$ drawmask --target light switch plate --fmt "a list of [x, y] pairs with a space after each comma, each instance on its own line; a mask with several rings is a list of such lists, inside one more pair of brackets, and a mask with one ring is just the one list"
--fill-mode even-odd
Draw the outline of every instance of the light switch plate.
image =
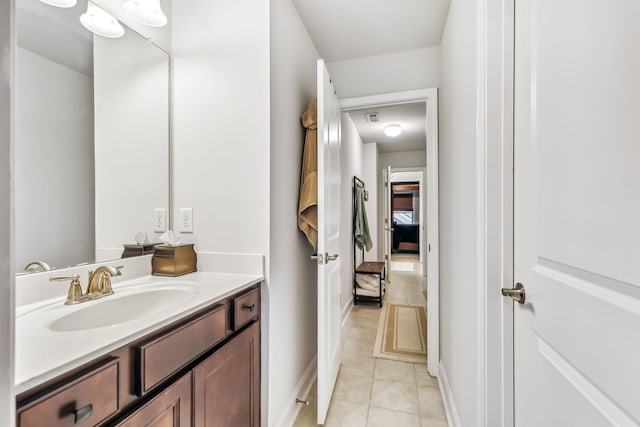
[[178, 225], [179, 227], [178, 231], [185, 233], [193, 233], [193, 208], [180, 208], [179, 223]]
[[166, 208], [155, 208], [154, 211], [153, 223], [153, 228], [155, 232], [166, 232]]

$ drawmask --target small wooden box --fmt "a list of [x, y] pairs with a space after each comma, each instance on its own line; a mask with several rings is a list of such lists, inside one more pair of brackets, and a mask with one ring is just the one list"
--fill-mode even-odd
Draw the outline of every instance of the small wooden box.
[[194, 248], [194, 244], [183, 244], [185, 245], [174, 246], [156, 245], [152, 260], [152, 274], [162, 276], [170, 276], [174, 277], [197, 271], [196, 265], [197, 263], [197, 256]]
[[160, 243], [146, 243], [144, 244], [124, 244], [124, 249], [121, 258], [126, 258], [144, 255], [153, 254], [155, 249], [154, 246]]

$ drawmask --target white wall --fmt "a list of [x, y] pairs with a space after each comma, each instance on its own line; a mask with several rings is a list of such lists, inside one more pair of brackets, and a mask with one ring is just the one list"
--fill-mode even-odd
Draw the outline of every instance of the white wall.
[[353, 260], [352, 191], [353, 176], [362, 177], [363, 143], [349, 114], [343, 112], [341, 124], [341, 135], [342, 135], [340, 156], [341, 176], [341, 182], [340, 209], [341, 213], [340, 236], [340, 254], [343, 258], [341, 266], [341, 307], [345, 308], [352, 302], [353, 275], [354, 264]]
[[262, 425], [286, 425], [301, 406], [295, 403], [295, 397], [301, 397], [305, 371], [315, 358], [317, 346], [317, 266], [309, 257], [315, 252], [297, 226], [297, 215], [300, 175], [305, 133], [300, 117], [317, 94], [316, 65], [318, 54], [314, 45], [290, 0], [271, 0], [271, 106], [270, 231], [269, 342], [269, 355], [262, 355], [268, 362], [269, 387], [267, 392], [269, 405], [268, 422]]
[[22, 48], [16, 48], [16, 94], [14, 122], [16, 143], [14, 148], [15, 180], [15, 246], [14, 259], [16, 271], [22, 271], [26, 264], [32, 261], [41, 260], [59, 268], [92, 260], [94, 249], [94, 159], [93, 80], [85, 75]]
[[95, 144], [95, 258], [98, 262], [121, 257], [124, 243], [135, 243], [134, 235], [138, 232], [153, 232], [154, 209], [163, 208], [169, 213], [169, 58], [167, 54], [133, 32], [128, 32], [120, 39], [94, 38]]
[[341, 99], [418, 89], [438, 87], [440, 83], [440, 46], [405, 51], [389, 54], [334, 62], [326, 64], [332, 77], [338, 94]]
[[269, 2], [206, 0], [195, 0], [188, 2], [175, 2], [173, 6], [173, 174], [174, 214], [184, 207], [193, 208], [194, 235], [185, 237], [195, 242], [199, 251], [267, 254], [268, 249], [269, 227], [269, 110], [270, 106], [269, 29]]
[[15, 44], [13, 44], [13, 31], [12, 0], [0, 0], [0, 342], [4, 344], [0, 346], [0, 425], [9, 426], [14, 425], [15, 400], [13, 394], [14, 307], [14, 276], [12, 255], [13, 243], [13, 231], [12, 223], [14, 214], [13, 210], [12, 153], [12, 130], [11, 115], [15, 73], [14, 66]]
[[369, 226], [373, 242], [373, 247], [369, 252], [365, 252], [365, 261], [377, 261], [382, 260], [382, 244], [378, 237], [377, 231], [379, 227], [378, 216], [378, 181], [377, 177], [378, 171], [378, 160], [379, 154], [377, 144], [373, 143], [367, 143], [362, 145], [362, 161], [361, 165], [362, 174], [361, 178], [365, 182], [367, 190], [369, 194], [369, 199], [365, 204]]
[[395, 168], [403, 168], [426, 167], [426, 150], [421, 150], [419, 151], [396, 152], [380, 153], [379, 156], [379, 170], [381, 170], [388, 166]]
[[442, 79], [440, 93], [440, 258], [440, 349], [441, 365], [445, 371], [461, 424], [465, 426], [479, 425], [478, 365], [472, 362], [477, 354], [478, 343], [477, 312], [477, 236], [476, 139], [476, 2], [472, 0], [453, 0], [442, 42]]

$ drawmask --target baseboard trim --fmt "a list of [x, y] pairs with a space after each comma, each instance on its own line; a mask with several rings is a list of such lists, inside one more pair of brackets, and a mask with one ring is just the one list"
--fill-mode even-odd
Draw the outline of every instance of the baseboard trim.
[[446, 370], [442, 362], [440, 362], [439, 371], [439, 379], [440, 391], [444, 405], [446, 415], [449, 426], [454, 427], [462, 427], [456, 407], [452, 392], [446, 372]]
[[296, 398], [306, 399], [317, 377], [317, 356], [314, 356], [295, 388], [293, 393], [289, 396], [288, 403], [275, 425], [277, 427], [291, 427], [294, 423], [298, 415], [302, 408], [302, 404], [296, 403]]
[[341, 312], [341, 327], [344, 327], [345, 324], [349, 316], [350, 316], [354, 306], [352, 298], [347, 301], [347, 303], [342, 307]]

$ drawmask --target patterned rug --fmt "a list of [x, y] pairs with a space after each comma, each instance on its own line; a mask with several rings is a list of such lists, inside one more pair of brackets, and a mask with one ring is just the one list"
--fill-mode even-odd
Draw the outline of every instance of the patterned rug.
[[373, 355], [375, 357], [407, 362], [427, 364], [426, 332], [427, 328], [426, 310], [424, 305], [412, 305], [385, 303], [381, 312]]

